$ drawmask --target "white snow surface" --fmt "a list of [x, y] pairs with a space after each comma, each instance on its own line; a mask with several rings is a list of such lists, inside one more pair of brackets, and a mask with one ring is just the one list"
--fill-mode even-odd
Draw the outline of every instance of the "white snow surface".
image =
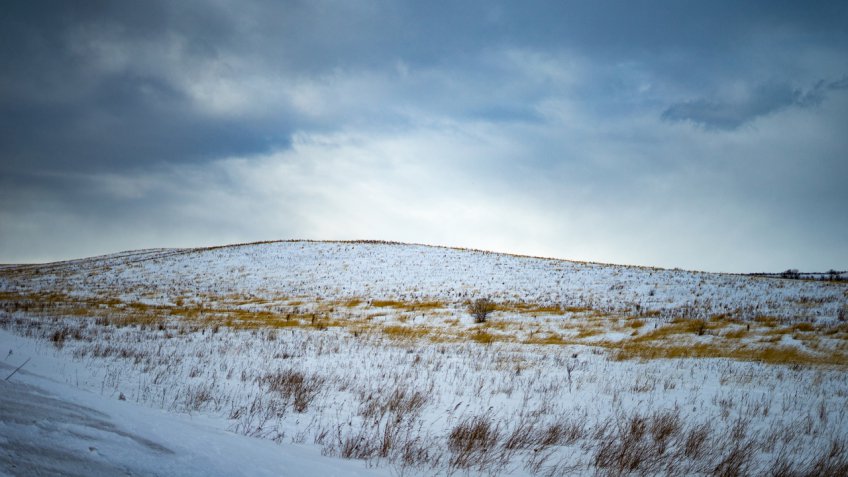
[[[12, 351], [0, 365], [0, 475], [29, 476], [108, 476], [123, 475], [146, 476], [371, 476], [389, 475], [385, 469], [366, 468], [363, 462], [324, 457], [316, 447], [289, 443], [280, 445], [267, 440], [239, 435], [225, 429], [226, 421], [202, 415], [177, 414], [145, 407], [133, 402], [98, 394], [66, 384], [67, 373], [86, 373], [85, 369], [68, 362], [62, 354], [53, 352], [42, 344], [0, 331], [0, 349], [5, 354]], [[25, 360], [24, 356], [32, 359], [8, 380], [2, 380]]]

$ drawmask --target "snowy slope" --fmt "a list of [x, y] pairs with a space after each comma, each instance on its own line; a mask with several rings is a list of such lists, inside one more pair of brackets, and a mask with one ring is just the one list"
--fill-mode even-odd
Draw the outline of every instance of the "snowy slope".
[[[389, 475], [384, 471], [366, 468], [362, 462], [324, 457], [313, 447], [292, 444], [278, 445], [270, 441], [238, 435], [223, 429], [220, 421], [170, 413], [87, 392], [59, 382], [56, 370], [66, 368], [58, 356], [38, 353], [33, 343], [0, 331], [0, 349], [15, 351], [0, 364], [3, 379], [14, 370], [11, 364], [20, 365], [15, 356], [36, 357], [9, 380], [0, 380], [0, 475], [113, 476], [117, 475], [166, 476], [344, 476]], [[54, 379], [29, 370], [39, 370]]]
[[[0, 268], [0, 357], [10, 348], [0, 372], [31, 358], [24, 370], [2, 386], [0, 469], [14, 475], [56, 471], [67, 475], [89, 467], [105, 476], [119, 469], [142, 475], [458, 475], [846, 475], [848, 463], [848, 324], [837, 317], [848, 299], [846, 284], [594, 264], [406, 244], [296, 241], [194, 249], [143, 250], [67, 262]], [[498, 306], [486, 323], [474, 323], [466, 308], [469, 299], [489, 296]]]
[[417, 245], [375, 243], [313, 242], [294, 241], [252, 244], [202, 249], [177, 249], [131, 252], [69, 262], [6, 269], [0, 277], [0, 291], [62, 291], [79, 296], [120, 296], [124, 301], [171, 302], [178, 297], [237, 295], [272, 299], [282, 297], [440, 300], [450, 304], [485, 295], [496, 300], [552, 304], [609, 311], [655, 310], [675, 316], [696, 308], [703, 314], [736, 313], [745, 318], [763, 315], [819, 320], [835, 318], [845, 295], [846, 286], [813, 282], [575, 262]]

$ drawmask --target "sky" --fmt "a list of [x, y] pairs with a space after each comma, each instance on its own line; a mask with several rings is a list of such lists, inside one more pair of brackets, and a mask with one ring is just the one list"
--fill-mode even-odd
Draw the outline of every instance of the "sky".
[[123, 2], [4, 1], [0, 35], [0, 263], [55, 261], [140, 248], [198, 246], [277, 239], [377, 239], [465, 247], [578, 260], [730, 272], [848, 270], [848, 3], [768, 1], [558, 1], [206, 0]]

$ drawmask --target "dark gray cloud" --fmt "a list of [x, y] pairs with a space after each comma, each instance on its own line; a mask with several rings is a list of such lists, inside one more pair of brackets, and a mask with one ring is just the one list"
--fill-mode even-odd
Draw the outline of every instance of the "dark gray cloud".
[[[844, 177], [846, 141], [838, 126], [848, 121], [848, 31], [848, 4], [841, 2], [740, 1], [736, 2], [398, 1], [379, 0], [114, 2], [85, 1], [6, 2], [0, 24], [0, 261], [55, 258], [127, 248], [287, 237], [350, 238], [354, 235], [450, 243], [587, 259], [715, 269], [804, 267], [802, 262], [830, 268], [847, 259], [844, 251], [826, 239], [802, 252], [798, 238], [773, 240], [753, 262], [741, 250], [789, 222], [796, 230], [823, 230], [822, 238], [847, 232], [839, 210], [848, 200], [839, 178]], [[690, 250], [687, 243], [703, 248], [724, 239], [726, 256]], [[760, 219], [741, 228], [737, 225], [746, 213]], [[773, 196], [772, 190], [796, 190], [797, 194]], [[696, 232], [677, 239], [686, 224]], [[60, 247], [51, 237], [70, 236]]]
[[[155, 3], [118, 5], [112, 2], [84, 2], [39, 2], [10, 2], [0, 22], [0, 56], [5, 74], [0, 85], [0, 152], [3, 169], [20, 171], [48, 169], [74, 170], [99, 168], [130, 169], [146, 164], [203, 160], [230, 155], [265, 151], [271, 145], [285, 144], [291, 131], [282, 120], [271, 127], [260, 122], [229, 117], [210, 117], [196, 110], [183, 87], [175, 82], [172, 68], [215, 56], [217, 50], [211, 40], [226, 41], [230, 22], [204, 15], [205, 9], [184, 12]], [[178, 61], [171, 66], [165, 63], [169, 38], [180, 46]]]
[[811, 88], [805, 90], [792, 87], [786, 84], [765, 84], [759, 85], [749, 92], [744, 93], [740, 98], [720, 100], [699, 99], [675, 104], [671, 106], [662, 113], [662, 118], [669, 121], [688, 121], [712, 130], [734, 130], [760, 117], [777, 112], [790, 107], [811, 107], [820, 105], [825, 99], [828, 92], [846, 89], [848, 77], [833, 81], [820, 80]]
[[[251, 102], [269, 101], [269, 110], [210, 115], [194, 87], [211, 87], [216, 82], [228, 82], [231, 88], [246, 87], [257, 77], [265, 79], [267, 88], [291, 91], [293, 81], [344, 71], [386, 67], [400, 60], [414, 69], [440, 68], [459, 79], [475, 73], [481, 53], [506, 48], [531, 49], [544, 52], [575, 52], [599, 62], [639, 61], [659, 82], [677, 82], [671, 87], [687, 89], [720, 84], [723, 78], [702, 74], [709, 69], [721, 73], [743, 60], [735, 50], [753, 34], [779, 30], [815, 43], [844, 46], [846, 7], [835, 1], [812, 8], [789, 2], [711, 2], [707, 5], [676, 2], [532, 2], [524, 4], [489, 2], [185, 2], [154, 1], [126, 4], [97, 1], [73, 2], [9, 2], [2, 20], [0, 56], [5, 74], [0, 87], [0, 141], [5, 168], [48, 167], [130, 168], [141, 163], [211, 160], [236, 154], [263, 153], [274, 147], [285, 147], [293, 131], [313, 127], [334, 128], [350, 118], [336, 118], [329, 125], [292, 107], [289, 99], [250, 98]], [[670, 119], [687, 119], [713, 127], [730, 128], [795, 101], [794, 91], [768, 87], [742, 103], [701, 100], [673, 104], [664, 115]], [[483, 104], [468, 104], [460, 114], [494, 119], [534, 119], [526, 95], [511, 97], [496, 96]], [[602, 102], [610, 88], [618, 90], [625, 79], [612, 72], [587, 82], [587, 93]], [[501, 70], [488, 83], [524, 81]], [[454, 93], [437, 89], [420, 92], [423, 97]], [[452, 106], [436, 114], [457, 114]], [[207, 96], [227, 94], [209, 88]], [[416, 101], [407, 95], [399, 101]]]

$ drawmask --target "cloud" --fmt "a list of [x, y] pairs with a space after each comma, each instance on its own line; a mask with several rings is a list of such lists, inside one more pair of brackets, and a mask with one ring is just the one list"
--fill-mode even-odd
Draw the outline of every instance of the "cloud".
[[[556, 60], [562, 56], [585, 59], [584, 71], [596, 76], [582, 80], [582, 98], [610, 109], [640, 105], [615, 65], [632, 64], [644, 75], [640, 85], [656, 93], [682, 87], [720, 74], [751, 32], [816, 28], [824, 37], [840, 31], [845, 10], [838, 2], [814, 9], [761, 1], [737, 5], [606, 5], [541, 2], [528, 6], [473, 1], [460, 4], [405, 2], [247, 2], [149, 1], [139, 5], [114, 5], [103, 1], [33, 3], [13, 0], [0, 22], [0, 58], [5, 68], [0, 87], [0, 152], [5, 170], [105, 168], [123, 170], [146, 164], [211, 161], [236, 154], [251, 155], [289, 146], [292, 134], [306, 130], [330, 131], [355, 121], [416, 122], [421, 116], [466, 117], [497, 121], [539, 121], [535, 106], [562, 92], [561, 82], [574, 81]], [[670, 107], [669, 118], [687, 117], [729, 127], [769, 105], [739, 106], [705, 100]], [[400, 63], [407, 70], [392, 77], [384, 74]]]
[[[0, 25], [0, 260], [57, 259], [136, 247], [205, 244], [273, 238], [378, 238], [443, 243], [593, 260], [718, 269], [783, 269], [845, 255], [826, 239], [846, 231], [836, 206], [848, 200], [836, 178], [844, 177], [845, 136], [837, 126], [848, 120], [843, 59], [848, 48], [845, 2], [819, 2], [815, 8], [784, 2], [536, 2], [236, 1], [152, 0], [127, 5], [85, 0], [45, 4], [12, 0]], [[814, 247], [800, 245], [800, 233], [785, 230], [823, 230]]]
[[[224, 28], [199, 11], [196, 19], [175, 18], [154, 1], [146, 8], [116, 8], [86, 1], [72, 6], [59, 2], [54, 9], [20, 4], [12, 5], [2, 21], [3, 39], [0, 57], [8, 64], [0, 86], [0, 149], [4, 171], [126, 169], [167, 162], [189, 162], [268, 150], [268, 145], [286, 145], [291, 131], [284, 118], [211, 114], [197, 91], [218, 61], [217, 47], [204, 45], [202, 38], [223, 33]], [[213, 94], [218, 101], [227, 101], [220, 90]], [[179, 21], [180, 28], [174, 30], [170, 20]], [[278, 119], [272, 126], [262, 120]]]
[[663, 119], [672, 122], [690, 122], [710, 130], [718, 130], [727, 131], [734, 130], [761, 117], [779, 112], [791, 107], [807, 108], [820, 105], [825, 99], [828, 92], [845, 89], [848, 82], [848, 77], [833, 81], [820, 80], [811, 88], [805, 90], [791, 87], [787, 84], [768, 83], [759, 85], [749, 90], [736, 94], [734, 98], [727, 98], [719, 100], [699, 99], [673, 104], [661, 114]]
[[[41, 258], [49, 236], [63, 236], [60, 253], [80, 255], [153, 246], [187, 246], [281, 238], [349, 239], [374, 238], [453, 245], [589, 260], [743, 272], [762, 269], [769, 263], [794, 264], [801, 259], [828, 268], [841, 251], [837, 238], [848, 231], [838, 217], [847, 198], [839, 180], [848, 170], [829, 159], [846, 146], [836, 133], [839, 108], [829, 108], [823, 117], [802, 109], [766, 118], [759, 130], [745, 137], [719, 136], [695, 130], [668, 138], [658, 117], [595, 119], [577, 109], [565, 110], [551, 122], [515, 123], [468, 121], [435, 122], [409, 129], [374, 131], [367, 128], [328, 133], [298, 133], [289, 147], [264, 154], [232, 157], [201, 164], [177, 164], [124, 173], [80, 173], [21, 181], [42, 184], [38, 192], [9, 182], [0, 197], [7, 237], [38, 236], [34, 241], [2, 240], [1, 254]], [[639, 142], [620, 142], [626, 134], [640, 138]], [[585, 120], [579, 129], [571, 127], [576, 117]]]

